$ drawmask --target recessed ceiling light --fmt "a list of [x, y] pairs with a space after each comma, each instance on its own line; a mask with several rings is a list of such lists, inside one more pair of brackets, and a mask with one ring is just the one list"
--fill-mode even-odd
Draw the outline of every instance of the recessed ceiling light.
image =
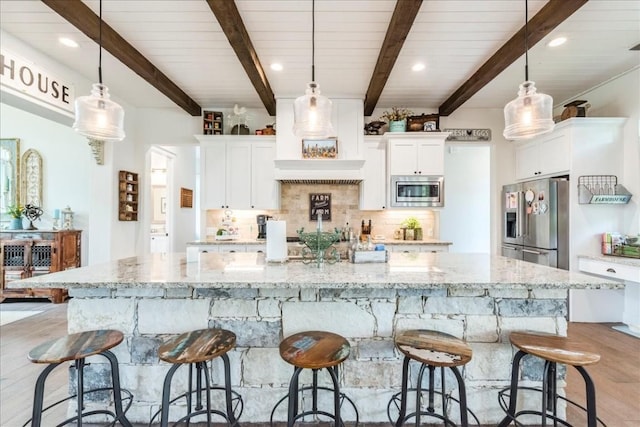
[[69, 38], [65, 37], [60, 37], [59, 40], [60, 43], [68, 47], [76, 48], [79, 46], [77, 42]]
[[279, 63], [272, 63], [270, 67], [271, 67], [272, 70], [277, 71], [282, 71], [283, 69], [283, 65]]
[[422, 63], [417, 63], [412, 66], [412, 71], [421, 71], [425, 69], [425, 65]]
[[550, 41], [548, 44], [549, 47], [555, 47], [559, 46], [563, 44], [567, 41], [567, 38], [565, 37], [559, 37]]

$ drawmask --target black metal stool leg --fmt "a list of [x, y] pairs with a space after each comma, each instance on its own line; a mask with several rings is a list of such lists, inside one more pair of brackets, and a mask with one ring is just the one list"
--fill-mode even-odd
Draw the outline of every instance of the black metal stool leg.
[[77, 383], [77, 408], [76, 412], [77, 420], [77, 426], [82, 427], [82, 414], [84, 407], [84, 368], [85, 362], [84, 358], [80, 358], [82, 359], [75, 360], [74, 363], [76, 369]]
[[586, 395], [587, 419], [587, 427], [597, 427], [596, 395], [595, 386], [593, 381], [585, 369], [581, 366], [575, 366], [576, 370], [581, 374], [585, 382]]
[[[316, 369], [312, 369], [312, 411], [316, 412], [318, 408], [318, 370]], [[331, 368], [326, 368], [329, 369]]]
[[226, 353], [219, 357], [221, 357], [224, 366], [225, 386], [225, 396], [227, 416], [231, 426], [235, 426], [237, 423], [234, 412], [233, 407], [233, 403], [231, 385], [231, 379], [230, 362]]
[[200, 370], [198, 377], [200, 380], [198, 383], [199, 388], [198, 393], [199, 397], [201, 393], [201, 382], [200, 372], [204, 372], [205, 381], [206, 397], [207, 421], [207, 426], [211, 427], [211, 398], [210, 377], [208, 367], [206, 362], [199, 362], [198, 365], [200, 367], [199, 372]]
[[463, 379], [457, 367], [454, 366], [449, 368], [453, 371], [458, 383], [459, 397], [460, 416], [461, 422], [461, 427], [468, 427], [467, 401], [466, 400], [466, 387]]
[[101, 353], [109, 362], [111, 369], [112, 383], [114, 398], [114, 404], [116, 416], [121, 425], [125, 427], [132, 427], [123, 410], [120, 380], [118, 362], [114, 354], [108, 350]]
[[509, 406], [507, 410], [507, 414], [503, 420], [496, 427], [507, 427], [511, 422], [515, 420], [516, 407], [517, 403], [517, 391], [519, 375], [519, 367], [521, 359], [528, 353], [522, 351], [518, 351], [514, 357], [512, 362], [511, 381], [510, 387]]
[[408, 380], [408, 368], [410, 359], [406, 356], [403, 361], [402, 385], [401, 386], [401, 399], [398, 419], [396, 422], [396, 427], [402, 426], [405, 416], [406, 416]]
[[287, 427], [293, 427], [297, 410], [298, 378], [303, 368], [296, 367], [293, 374], [291, 379], [289, 388], [288, 405], [288, 410]]
[[340, 392], [338, 379], [337, 374], [337, 369], [332, 369], [334, 368], [330, 367], [326, 369], [328, 370], [332, 380], [334, 389], [334, 418], [335, 424], [334, 422], [335, 427], [340, 427], [342, 422], [340, 412]]
[[51, 364], [44, 368], [38, 377], [35, 388], [34, 393], [34, 400], [32, 412], [32, 427], [41, 427], [41, 422], [43, 406], [44, 392], [45, 383], [46, 379], [53, 369], [61, 363], [57, 363], [55, 364]]
[[163, 388], [162, 404], [161, 413], [161, 427], [168, 427], [169, 406], [171, 385], [172, 378], [175, 372], [180, 366], [179, 364], [174, 364], [170, 368], [165, 377]]

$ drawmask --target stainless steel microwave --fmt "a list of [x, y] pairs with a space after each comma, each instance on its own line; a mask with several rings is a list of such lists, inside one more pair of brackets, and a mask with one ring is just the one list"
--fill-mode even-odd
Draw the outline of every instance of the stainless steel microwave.
[[444, 176], [423, 176], [417, 175], [399, 176], [391, 176], [390, 207], [444, 207]]

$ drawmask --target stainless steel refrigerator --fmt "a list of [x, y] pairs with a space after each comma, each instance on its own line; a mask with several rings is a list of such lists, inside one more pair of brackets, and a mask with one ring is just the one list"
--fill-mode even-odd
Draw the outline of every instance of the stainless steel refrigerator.
[[502, 192], [502, 246], [501, 251], [503, 256], [568, 270], [569, 266], [569, 181], [565, 178], [549, 178], [508, 185], [504, 186]]

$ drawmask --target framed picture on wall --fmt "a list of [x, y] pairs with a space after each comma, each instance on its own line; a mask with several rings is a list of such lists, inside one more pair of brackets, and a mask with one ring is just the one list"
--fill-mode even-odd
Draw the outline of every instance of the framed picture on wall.
[[324, 139], [302, 139], [302, 157], [305, 159], [333, 159], [337, 158], [338, 150], [338, 145], [337, 138], [328, 138]]
[[309, 193], [309, 221], [317, 221], [319, 215], [321, 215], [323, 221], [331, 221], [331, 193]]

